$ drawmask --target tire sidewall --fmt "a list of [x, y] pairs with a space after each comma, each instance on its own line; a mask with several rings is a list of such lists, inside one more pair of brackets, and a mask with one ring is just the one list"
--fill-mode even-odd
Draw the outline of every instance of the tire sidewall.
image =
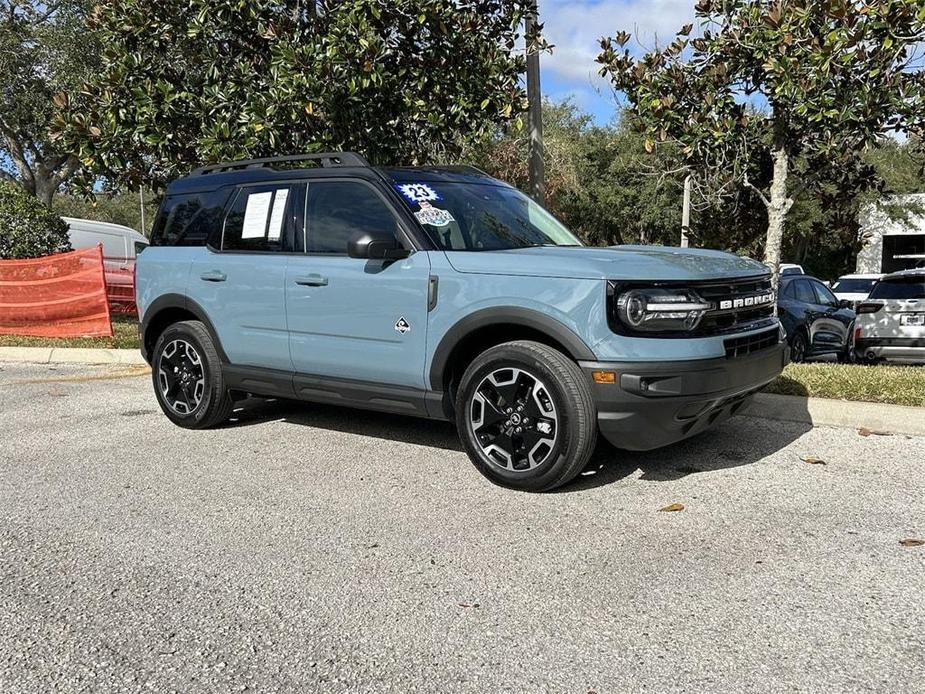
[[[568, 398], [557, 375], [542, 361], [511, 347], [503, 346], [490, 352], [490, 358], [478, 357], [464, 374], [457, 396], [456, 409], [456, 422], [460, 437], [467, 453], [481, 473], [497, 484], [513, 488], [535, 490], [546, 488], [558, 478], [573, 452], [575, 435], [573, 419]], [[476, 388], [488, 374], [503, 368], [516, 368], [526, 371], [544, 383], [552, 397], [558, 418], [558, 434], [555, 445], [544, 461], [534, 469], [520, 472], [506, 470], [489, 460], [476, 440], [470, 422], [471, 399]]]
[[[220, 365], [212, 363], [210, 352], [203, 343], [203, 338], [188, 324], [180, 323], [168, 327], [161, 335], [155, 345], [152, 361], [152, 381], [158, 403], [165, 415], [174, 423], [185, 428], [199, 428], [210, 413], [212, 404], [220, 395]], [[191, 344], [200, 356], [205, 384], [202, 400], [192, 413], [185, 415], [177, 413], [163, 398], [158, 376], [160, 358], [165, 346], [175, 339], [181, 339]]]
[[[802, 331], [795, 333], [791, 346], [791, 360], [795, 363], [802, 363], [806, 361], [808, 345], [807, 340]], [[798, 343], [798, 342], [802, 344], [802, 353], [800, 354], [798, 359], [794, 357], [795, 351], [795, 347]]]

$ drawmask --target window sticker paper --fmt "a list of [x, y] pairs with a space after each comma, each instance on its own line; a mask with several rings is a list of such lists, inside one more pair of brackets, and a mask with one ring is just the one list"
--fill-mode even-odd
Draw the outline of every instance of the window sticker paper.
[[243, 239], [254, 238], [264, 238], [266, 233], [266, 227], [272, 195], [271, 191], [266, 192], [249, 194], [246, 206], [241, 238]]

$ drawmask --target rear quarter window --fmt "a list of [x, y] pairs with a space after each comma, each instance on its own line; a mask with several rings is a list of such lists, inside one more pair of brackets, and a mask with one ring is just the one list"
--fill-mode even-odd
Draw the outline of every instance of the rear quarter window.
[[218, 189], [218, 190], [179, 195], [168, 195], [162, 204], [152, 231], [151, 246], [204, 246], [213, 234], [219, 235], [224, 214], [224, 208], [230, 194], [230, 189]]

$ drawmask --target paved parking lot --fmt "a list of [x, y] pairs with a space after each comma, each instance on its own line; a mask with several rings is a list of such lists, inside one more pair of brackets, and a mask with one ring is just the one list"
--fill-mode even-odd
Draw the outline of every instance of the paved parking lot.
[[[447, 425], [317, 406], [257, 402], [223, 429], [193, 433], [173, 427], [158, 411], [147, 376], [113, 368], [0, 365], [0, 691], [357, 692], [922, 692], [925, 673], [925, 547], [903, 547], [899, 539], [925, 536], [925, 439], [874, 436], [738, 417], [702, 437], [649, 454], [630, 454], [601, 446], [585, 476], [558, 493], [533, 496], [493, 487], [474, 471]], [[680, 513], [658, 511], [672, 502], [686, 505]], [[806, 455], [824, 458], [828, 465], [806, 465]]]

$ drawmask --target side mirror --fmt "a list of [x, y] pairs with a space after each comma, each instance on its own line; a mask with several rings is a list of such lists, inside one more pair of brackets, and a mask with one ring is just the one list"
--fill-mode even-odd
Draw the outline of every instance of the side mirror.
[[376, 260], [396, 260], [408, 257], [411, 253], [400, 245], [393, 234], [379, 231], [373, 232], [359, 232], [350, 239], [347, 245], [347, 253], [350, 258]]
[[841, 308], [854, 309], [854, 302], [847, 299], [843, 299], [838, 301], [838, 307]]

